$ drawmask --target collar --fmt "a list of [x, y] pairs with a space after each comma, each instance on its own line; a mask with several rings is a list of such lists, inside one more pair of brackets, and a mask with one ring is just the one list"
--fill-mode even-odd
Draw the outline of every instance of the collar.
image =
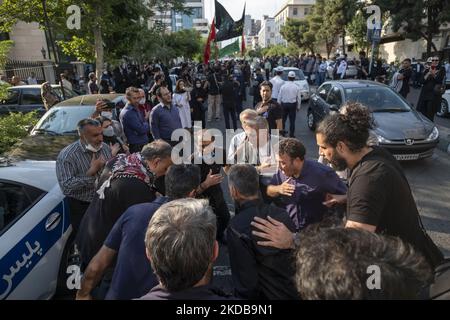
[[239, 205], [239, 209], [242, 210], [244, 210], [253, 207], [257, 207], [261, 205], [263, 203], [261, 199], [257, 199], [253, 200], [247, 200], [243, 202]]
[[87, 153], [91, 151], [87, 150], [85, 145], [81, 140], [80, 138], [78, 141], [78, 144], [81, 149], [84, 153]]

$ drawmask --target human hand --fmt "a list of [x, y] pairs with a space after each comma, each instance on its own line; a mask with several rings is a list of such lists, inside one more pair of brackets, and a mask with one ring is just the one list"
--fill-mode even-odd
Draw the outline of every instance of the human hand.
[[327, 193], [326, 196], [325, 200], [323, 203], [326, 207], [330, 208], [340, 204], [345, 204], [347, 201], [347, 195], [339, 195], [331, 194]]
[[290, 196], [294, 193], [295, 189], [295, 186], [289, 183], [292, 179], [292, 177], [290, 177], [280, 185], [278, 187], [278, 193], [281, 195]]
[[121, 148], [121, 145], [119, 143], [115, 143], [114, 146], [111, 142], [110, 146], [112, 155], [114, 158], [117, 155]]
[[223, 179], [222, 175], [220, 173], [218, 174], [212, 174], [212, 170], [210, 168], [210, 170], [204, 182], [203, 182], [205, 189], [208, 189], [210, 187], [221, 183]]
[[87, 172], [87, 176], [93, 176], [97, 174], [97, 172], [101, 170], [105, 164], [106, 162], [102, 156], [97, 157], [95, 153], [94, 153], [91, 160], [90, 167]]
[[268, 216], [268, 220], [257, 217], [254, 217], [254, 221], [251, 222], [251, 225], [258, 231], [252, 231], [252, 234], [265, 240], [266, 241], [257, 241], [257, 244], [262, 246], [278, 248], [279, 249], [287, 249], [294, 248], [293, 233], [282, 223]]

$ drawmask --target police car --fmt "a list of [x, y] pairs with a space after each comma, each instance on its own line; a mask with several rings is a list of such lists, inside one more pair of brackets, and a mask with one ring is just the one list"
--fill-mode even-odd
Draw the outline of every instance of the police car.
[[0, 165], [0, 299], [49, 299], [55, 294], [58, 283], [59, 274], [65, 274], [64, 255], [67, 251], [66, 244], [71, 232], [68, 205], [57, 182], [55, 170], [55, 161], [25, 161], [11, 162], [3, 158]]
[[61, 149], [78, 139], [76, 128], [77, 122], [90, 116], [94, 112], [96, 99], [107, 99], [114, 102], [118, 107], [124, 95], [91, 95], [76, 97], [57, 104], [44, 115], [27, 138], [22, 139], [9, 154], [7, 158], [0, 158], [0, 299], [51, 299], [59, 288], [63, 293], [76, 288], [67, 286], [76, 283], [76, 278], [70, 284], [71, 276], [78, 275], [72, 267], [73, 249], [68, 240], [72, 230], [68, 203], [59, 186], [56, 176], [56, 159]]

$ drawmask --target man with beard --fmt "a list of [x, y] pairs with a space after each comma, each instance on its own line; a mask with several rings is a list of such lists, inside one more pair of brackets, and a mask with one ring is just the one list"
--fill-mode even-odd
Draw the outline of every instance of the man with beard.
[[345, 194], [347, 190], [345, 185], [336, 174], [333, 169], [316, 161], [305, 159], [305, 148], [301, 142], [294, 138], [288, 138], [280, 141], [278, 156], [279, 170], [273, 177], [270, 184], [267, 188], [267, 195], [272, 198], [275, 204], [279, 207], [287, 211], [295, 226], [297, 231], [304, 229], [307, 225], [321, 221], [328, 210], [323, 203], [326, 199], [326, 194]]
[[[347, 204], [346, 221], [345, 227], [364, 229], [373, 232], [398, 237], [412, 245], [417, 251], [421, 252], [432, 267], [436, 267], [443, 260], [443, 256], [426, 232], [423, 226], [408, 182], [400, 165], [389, 152], [380, 147], [367, 145], [369, 130], [373, 128], [373, 120], [368, 109], [357, 103], [350, 103], [345, 106], [346, 114], [332, 114], [326, 117], [316, 130], [316, 137], [320, 152], [337, 170], [350, 169], [349, 187], [347, 195], [327, 195], [326, 205]], [[269, 240], [265, 245], [283, 246], [292, 245], [293, 241], [285, 227], [277, 222], [260, 221], [257, 227], [264, 232], [257, 232], [264, 238]]]

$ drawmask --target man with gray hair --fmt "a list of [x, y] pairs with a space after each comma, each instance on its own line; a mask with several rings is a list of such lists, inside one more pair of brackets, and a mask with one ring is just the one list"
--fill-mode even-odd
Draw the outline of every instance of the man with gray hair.
[[189, 164], [171, 165], [165, 177], [166, 197], [159, 197], [153, 202], [137, 204], [128, 208], [115, 224], [98, 253], [93, 258], [84, 272], [80, 290], [77, 293], [77, 299], [94, 299], [95, 292], [94, 288], [98, 285], [104, 274], [108, 269], [115, 265], [111, 284], [105, 299], [110, 300], [127, 300], [141, 297], [158, 283], [145, 253], [145, 235], [150, 219], [162, 205], [172, 200], [189, 197], [194, 197], [200, 182], [200, 169], [195, 165]]
[[154, 201], [158, 192], [164, 194], [164, 190], [159, 190], [155, 185], [156, 179], [164, 175], [171, 164], [171, 155], [172, 149], [169, 144], [161, 140], [157, 140], [145, 146], [141, 152], [129, 155], [121, 154], [106, 165], [107, 169], [103, 172], [98, 189], [81, 223], [77, 238], [77, 243], [80, 249], [84, 267], [88, 264], [94, 255], [98, 252], [117, 219], [132, 205]]
[[227, 240], [235, 292], [235, 296], [246, 299], [294, 299], [298, 298], [293, 279], [295, 271], [292, 250], [286, 249], [266, 248], [256, 243], [261, 239], [252, 233], [252, 222], [255, 217], [265, 218], [270, 217], [285, 224], [292, 232], [296, 229], [288, 214], [283, 209], [263, 203], [259, 195], [258, 173], [252, 165], [234, 165], [229, 172], [229, 187], [231, 196], [239, 205], [239, 214], [232, 219], [227, 230]]
[[213, 264], [219, 253], [219, 248], [216, 238], [216, 218], [207, 200], [191, 199], [180, 199], [165, 204], [156, 211], [149, 223], [145, 239], [146, 251], [152, 267], [159, 281], [159, 285], [155, 286], [149, 293], [140, 299], [144, 300], [222, 300], [226, 298], [223, 294], [210, 286]]
[[56, 171], [57, 179], [63, 193], [68, 199], [71, 217], [72, 226], [75, 234], [83, 216], [93, 198], [95, 193], [96, 181], [100, 176], [106, 161], [112, 158], [113, 154], [118, 152], [119, 146], [115, 145], [112, 150], [107, 144], [103, 143], [102, 126], [98, 121], [91, 119], [84, 119], [79, 122], [77, 126], [80, 139], [61, 150], [56, 161]]

